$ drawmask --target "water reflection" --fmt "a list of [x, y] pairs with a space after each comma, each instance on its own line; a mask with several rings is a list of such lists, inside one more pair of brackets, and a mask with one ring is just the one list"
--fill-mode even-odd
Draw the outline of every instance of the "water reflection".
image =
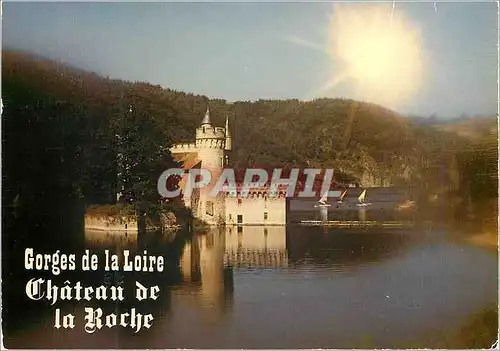
[[92, 249], [107, 249], [114, 248], [117, 253], [126, 249], [135, 251], [137, 247], [138, 234], [131, 232], [110, 232], [100, 231], [86, 230], [84, 235], [85, 237], [85, 247]]
[[286, 248], [286, 232], [285, 227], [280, 226], [274, 227], [254, 227], [250, 226], [236, 228], [228, 227], [225, 232], [226, 244], [224, 258], [224, 264], [231, 267], [244, 268], [283, 268], [288, 266], [288, 254]]
[[[319, 215], [319, 220], [322, 222], [328, 222], [329, 218], [329, 206], [320, 206], [316, 209]], [[389, 218], [384, 211], [373, 211], [371, 214], [372, 220], [384, 220], [393, 219], [396, 217]], [[366, 207], [359, 207], [357, 210], [357, 221], [363, 222], [367, 220], [367, 211]], [[349, 219], [353, 220], [354, 216], [347, 217], [346, 214], [351, 213], [351, 214], [356, 212], [355, 210], [347, 211], [342, 211], [342, 217], [337, 216], [334, 209], [334, 215], [331, 217], [338, 220], [340, 219], [343, 220]]]
[[359, 208], [358, 211], [358, 220], [362, 222], [362, 221], [366, 221], [366, 208]]

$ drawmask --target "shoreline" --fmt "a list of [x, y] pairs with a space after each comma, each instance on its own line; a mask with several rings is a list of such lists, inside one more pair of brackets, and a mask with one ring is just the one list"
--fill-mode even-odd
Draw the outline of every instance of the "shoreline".
[[[138, 233], [138, 229], [134, 228], [129, 229], [119, 228], [108, 227], [94, 226], [84, 226], [84, 230], [87, 231], [103, 232], [124, 233], [133, 233], [137, 234]], [[163, 230], [177, 230], [183, 227], [180, 225], [168, 225], [170, 226], [165, 226], [164, 225]], [[146, 231], [150, 232], [160, 230], [160, 228], [146, 228]]]

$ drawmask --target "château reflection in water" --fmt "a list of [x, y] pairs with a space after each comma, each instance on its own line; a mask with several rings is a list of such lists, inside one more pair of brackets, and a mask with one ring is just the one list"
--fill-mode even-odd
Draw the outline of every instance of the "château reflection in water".
[[226, 244], [224, 262], [227, 266], [239, 268], [284, 268], [288, 266], [288, 255], [286, 249], [286, 228], [282, 226], [261, 227], [257, 226], [249, 226], [247, 227], [230, 227], [226, 228]]
[[210, 232], [204, 235], [194, 234], [191, 240], [185, 244], [180, 259], [180, 268], [182, 281], [179, 289], [174, 289], [172, 299], [178, 299], [186, 296], [185, 291], [190, 291], [189, 298], [193, 298], [198, 302], [200, 307], [205, 308], [217, 315], [224, 312], [225, 308], [231, 305], [233, 286], [232, 275], [232, 271], [223, 265], [225, 242], [225, 236], [223, 235], [222, 228], [213, 228]]
[[[199, 289], [200, 295], [216, 301], [228, 287], [234, 269], [282, 269], [306, 262], [316, 262], [322, 264], [326, 262], [335, 263], [337, 268], [348, 267], [358, 264], [363, 264], [363, 260], [370, 260], [369, 264], [398, 253], [419, 237], [403, 230], [372, 231], [363, 229], [361, 230], [298, 226], [245, 226], [229, 227], [213, 227], [203, 234], [193, 233], [182, 245], [177, 258], [182, 283], [186, 286], [190, 285], [193, 291]], [[140, 245], [137, 234], [115, 232], [85, 231], [86, 246], [90, 248], [107, 248], [119, 254], [124, 250], [136, 251], [140, 248], [147, 248], [152, 252], [156, 251], [161, 252], [160, 242], [168, 246], [172, 239], [162, 240], [164, 234], [151, 233]], [[366, 210], [359, 209], [360, 221], [366, 216]]]
[[[194, 234], [182, 244], [177, 258], [169, 257], [178, 263], [180, 279], [172, 288], [172, 299], [195, 302], [200, 308], [210, 312], [217, 319], [221, 314], [226, 313], [232, 304], [234, 289], [234, 274], [235, 270], [256, 269], [292, 269], [302, 266], [314, 265], [318, 268], [325, 267], [340, 272], [349, 272], [352, 267], [370, 265], [396, 255], [413, 241], [416, 237], [404, 232], [372, 233], [364, 230], [358, 231], [316, 227], [290, 226], [250, 226], [230, 227], [213, 227], [203, 234]], [[86, 246], [95, 249], [109, 249], [122, 258], [123, 250], [138, 251], [147, 248], [149, 252], [167, 252], [159, 243], [169, 246], [172, 238], [164, 239], [164, 234], [150, 232], [140, 245], [139, 236], [129, 233], [86, 231], [85, 236]]]

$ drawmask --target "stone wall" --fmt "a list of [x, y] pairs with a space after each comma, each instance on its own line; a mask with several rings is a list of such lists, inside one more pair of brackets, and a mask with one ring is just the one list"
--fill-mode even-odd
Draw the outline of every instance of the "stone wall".
[[[286, 197], [278, 197], [268, 198], [262, 197], [248, 197], [240, 199], [233, 197], [226, 197], [226, 224], [229, 225], [286, 225]], [[238, 216], [241, 216], [241, 223], [238, 223]]]
[[193, 143], [186, 143], [182, 144], [177, 144], [171, 147], [170, 150], [172, 154], [179, 153], [197, 153], [198, 151], [196, 145]]
[[138, 231], [138, 224], [136, 219], [132, 217], [120, 216], [106, 216], [90, 215], [86, 214], [84, 219], [85, 221], [85, 229], [108, 231], [132, 232], [137, 233]]

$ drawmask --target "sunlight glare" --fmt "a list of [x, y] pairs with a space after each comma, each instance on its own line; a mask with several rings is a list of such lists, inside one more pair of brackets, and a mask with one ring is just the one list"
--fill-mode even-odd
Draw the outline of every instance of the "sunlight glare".
[[[336, 72], [348, 72], [346, 80], [351, 80], [359, 91], [362, 99], [382, 104], [394, 108], [408, 99], [419, 89], [424, 69], [422, 52], [418, 30], [399, 12], [384, 4], [368, 4], [334, 4], [334, 9], [330, 20], [326, 46], [326, 50], [336, 63], [340, 60], [344, 66]], [[336, 81], [335, 77], [329, 80]]]

